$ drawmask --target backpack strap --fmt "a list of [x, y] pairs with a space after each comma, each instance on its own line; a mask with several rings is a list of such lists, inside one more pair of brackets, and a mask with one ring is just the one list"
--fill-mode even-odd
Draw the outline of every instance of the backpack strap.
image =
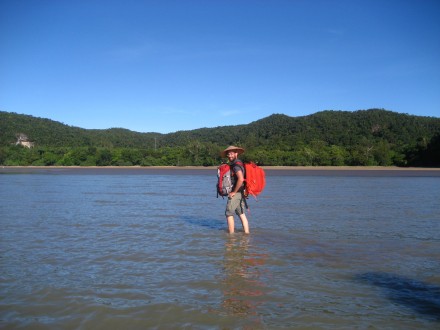
[[231, 176], [234, 176], [235, 183], [237, 179], [235, 171], [234, 172], [233, 167], [238, 165], [240, 167], [243, 174], [243, 183], [241, 187], [239, 188], [239, 192], [244, 193], [244, 192], [246, 189], [246, 183], [245, 172], [245, 168], [243, 162], [239, 161], [237, 161], [230, 165]]
[[235, 174], [234, 170], [233, 172], [233, 168], [236, 164], [237, 165], [241, 168], [243, 175], [244, 178], [245, 176], [245, 169], [244, 165], [241, 161], [237, 161], [229, 166], [231, 166], [231, 174], [232, 172], [234, 176]]

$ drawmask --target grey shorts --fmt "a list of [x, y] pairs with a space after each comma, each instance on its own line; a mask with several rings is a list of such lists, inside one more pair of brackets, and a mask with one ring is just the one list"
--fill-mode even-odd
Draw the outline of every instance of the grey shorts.
[[231, 198], [228, 197], [225, 214], [227, 216], [233, 216], [235, 212], [235, 214], [240, 215], [244, 213], [245, 213], [245, 203], [243, 195], [240, 191]]

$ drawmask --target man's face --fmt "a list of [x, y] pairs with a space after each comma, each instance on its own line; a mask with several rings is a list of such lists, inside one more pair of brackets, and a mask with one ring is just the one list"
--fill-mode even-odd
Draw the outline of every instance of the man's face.
[[238, 153], [233, 151], [229, 151], [226, 155], [229, 160], [230, 161], [232, 162], [233, 161], [237, 158], [238, 154]]

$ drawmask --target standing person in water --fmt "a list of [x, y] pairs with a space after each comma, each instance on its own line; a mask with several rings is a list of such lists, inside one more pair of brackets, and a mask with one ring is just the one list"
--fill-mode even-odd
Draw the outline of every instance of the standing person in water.
[[245, 206], [246, 204], [244, 194], [244, 185], [245, 171], [243, 163], [237, 158], [240, 154], [244, 153], [244, 149], [236, 146], [230, 146], [221, 153], [222, 158], [228, 158], [231, 169], [231, 174], [233, 185], [233, 190], [228, 195], [228, 199], [225, 212], [229, 233], [234, 233], [235, 230], [234, 213], [238, 215], [242, 223], [243, 229], [246, 234], [249, 234], [249, 226], [245, 211]]

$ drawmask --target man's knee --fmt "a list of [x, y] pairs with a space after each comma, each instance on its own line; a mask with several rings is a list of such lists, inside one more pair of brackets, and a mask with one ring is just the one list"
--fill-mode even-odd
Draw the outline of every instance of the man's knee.
[[228, 210], [225, 211], [225, 216], [227, 217], [234, 216], [234, 212], [232, 212]]

